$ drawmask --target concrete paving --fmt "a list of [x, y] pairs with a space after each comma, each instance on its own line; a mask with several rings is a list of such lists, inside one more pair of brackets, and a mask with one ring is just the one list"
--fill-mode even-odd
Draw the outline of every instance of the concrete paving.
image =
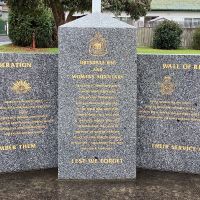
[[144, 170], [138, 170], [137, 181], [117, 181], [119, 182], [111, 181], [57, 181], [57, 169], [51, 169], [49, 170], [45, 170], [33, 172], [6, 174], [0, 175], [0, 200], [72, 200], [200, 200], [200, 176], [198, 175], [183, 174], [163, 172]]

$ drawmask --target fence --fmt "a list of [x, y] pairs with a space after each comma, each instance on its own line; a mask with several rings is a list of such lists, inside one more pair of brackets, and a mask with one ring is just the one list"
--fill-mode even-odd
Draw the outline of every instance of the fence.
[[[153, 40], [154, 28], [150, 28], [147, 27], [143, 28], [138, 28], [137, 31], [137, 46], [142, 47], [148, 47], [152, 46]], [[182, 45], [180, 45], [184, 48], [190, 48], [192, 45], [192, 40], [195, 29], [193, 28], [185, 28], [183, 29], [182, 40]]]

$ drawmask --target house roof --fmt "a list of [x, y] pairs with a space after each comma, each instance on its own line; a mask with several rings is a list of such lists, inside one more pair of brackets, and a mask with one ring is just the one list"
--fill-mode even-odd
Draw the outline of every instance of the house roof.
[[150, 22], [154, 22], [162, 20], [171, 20], [164, 17], [158, 17], [156, 18], [149, 21]]
[[151, 10], [154, 11], [186, 11], [200, 11], [200, 0], [152, 0], [151, 6]]

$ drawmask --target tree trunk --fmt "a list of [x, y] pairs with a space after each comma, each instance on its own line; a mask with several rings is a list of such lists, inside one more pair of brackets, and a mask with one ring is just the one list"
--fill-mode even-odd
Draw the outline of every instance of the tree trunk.
[[61, 0], [49, 0], [48, 2], [53, 14], [55, 22], [55, 29], [53, 35], [54, 46], [57, 46], [58, 41], [58, 37], [57, 33], [58, 31], [58, 27], [63, 24], [66, 23], [70, 22], [80, 17], [75, 17], [73, 16], [74, 12], [75, 11], [70, 11], [68, 15], [66, 21], [65, 18], [65, 14], [64, 7], [60, 1]]
[[67, 17], [66, 22], [67, 23], [72, 21], [76, 19], [76, 18], [78, 18], [73, 16], [74, 12], [72, 11], [70, 11]]
[[65, 14], [63, 5], [60, 2], [60, 0], [49, 0], [50, 6], [52, 10], [53, 15], [55, 20], [56, 26], [57, 28], [61, 25], [65, 23]]
[[58, 46], [58, 27], [63, 24], [65, 23], [65, 14], [63, 5], [60, 2], [60, 0], [49, 0], [49, 5], [52, 11], [54, 17], [55, 25], [54, 29], [53, 30], [53, 34], [52, 38], [53, 42], [53, 46], [56, 47]]

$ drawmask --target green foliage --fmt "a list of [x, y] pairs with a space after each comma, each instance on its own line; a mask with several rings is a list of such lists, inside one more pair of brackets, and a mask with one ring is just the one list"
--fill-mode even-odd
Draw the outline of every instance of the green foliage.
[[[36, 18], [44, 18], [40, 16], [41, 12], [37, 14], [36, 9], [43, 7], [44, 12], [48, 12], [44, 8], [44, 4], [50, 8], [52, 12], [56, 29], [55, 28], [53, 32], [53, 41], [56, 42], [57, 34], [56, 30], [59, 26], [67, 22], [74, 20], [73, 13], [78, 12], [91, 11], [92, 7], [92, 0], [7, 0], [8, 5], [11, 11], [10, 18], [10, 34], [11, 38], [15, 44], [21, 44], [26, 45], [21, 40], [18, 35], [25, 36], [25, 41], [30, 41], [30, 34], [33, 30], [30, 26], [26, 28], [27, 25], [32, 24], [33, 20], [37, 21]], [[102, 6], [103, 10], [108, 10], [118, 15], [122, 12], [125, 12], [133, 18], [137, 20], [141, 16], [145, 16], [147, 12], [150, 8], [151, 0], [102, 0]], [[65, 21], [65, 11], [68, 11], [69, 13]], [[38, 32], [38, 37], [41, 35], [44, 39], [48, 39]], [[37, 44], [41, 44], [43, 40], [42, 37], [39, 43], [37, 40]], [[21, 27], [20, 31], [16, 26], [20, 26]], [[15, 17], [19, 17], [19, 20], [16, 20]], [[48, 30], [43, 32], [48, 33]], [[39, 24], [38, 22], [33, 24]], [[25, 28], [25, 30], [21, 30]], [[23, 34], [19, 33], [22, 32]]]
[[[17, 3], [15, 4], [14, 5], [15, 0], [11, 0], [9, 4], [10, 8], [9, 19], [9, 36], [13, 43], [14, 44], [20, 46], [29, 46], [32, 44], [33, 38], [33, 33], [35, 33], [36, 45], [36, 47], [40, 48], [44, 47], [48, 47], [52, 46], [53, 40], [52, 42], [53, 28], [53, 20], [51, 11], [42, 4], [41, 1], [35, 1], [37, 0], [32, 1], [24, 0], [26, 1], [21, 1], [17, 2], [23, 7], [18, 7]], [[12, 1], [13, 4], [11, 6], [11, 1]]]
[[33, 13], [35, 8], [36, 9], [40, 7], [44, 6], [43, 1], [44, 0], [7, 0], [7, 4], [12, 11], [16, 11], [23, 12], [32, 11]]
[[[103, 10], [109, 10], [117, 15], [124, 11], [125, 12], [130, 15], [133, 19], [139, 19], [140, 16], [144, 16], [150, 9], [151, 0], [103, 0], [102, 3]], [[78, 12], [90, 11], [92, 7], [92, 0], [63, 0], [62, 2], [66, 10], [73, 13]]]
[[[152, 0], [102, 0], [102, 6], [103, 10], [109, 10], [117, 15], [124, 11], [125, 12], [131, 16], [132, 18], [137, 20], [141, 16], [145, 16], [148, 10], [149, 12], [150, 8], [150, 5]], [[62, 6], [64, 11], [68, 11], [71, 13], [89, 11], [91, 11], [92, 5], [92, 0], [42, 0], [45, 4], [49, 5], [53, 12], [58, 12], [56, 11], [62, 10], [61, 8]], [[27, 9], [31, 9], [41, 2], [40, 0], [8, 0], [8, 4], [10, 7], [14, 7], [17, 9], [21, 9], [25, 8]]]
[[193, 44], [192, 45], [193, 49], [200, 50], [200, 28], [199, 28], [195, 30], [193, 37]]
[[92, 6], [92, 0], [63, 0], [62, 2], [64, 6], [65, 10], [70, 12], [70, 11], [74, 13], [75, 12], [82, 12], [91, 10]]
[[145, 16], [146, 14], [150, 9], [151, 1], [153, 0], [103, 0], [102, 3], [103, 7], [105, 10], [109, 10], [117, 15], [124, 11], [125, 12], [129, 15], [130, 15], [132, 19], [138, 20], [140, 17], [141, 16]]
[[159, 49], [177, 49], [180, 47], [181, 43], [181, 35], [183, 31], [182, 30], [179, 24], [173, 21], [170, 21], [166, 20], [162, 22], [156, 27], [154, 34], [153, 43], [153, 47]]

